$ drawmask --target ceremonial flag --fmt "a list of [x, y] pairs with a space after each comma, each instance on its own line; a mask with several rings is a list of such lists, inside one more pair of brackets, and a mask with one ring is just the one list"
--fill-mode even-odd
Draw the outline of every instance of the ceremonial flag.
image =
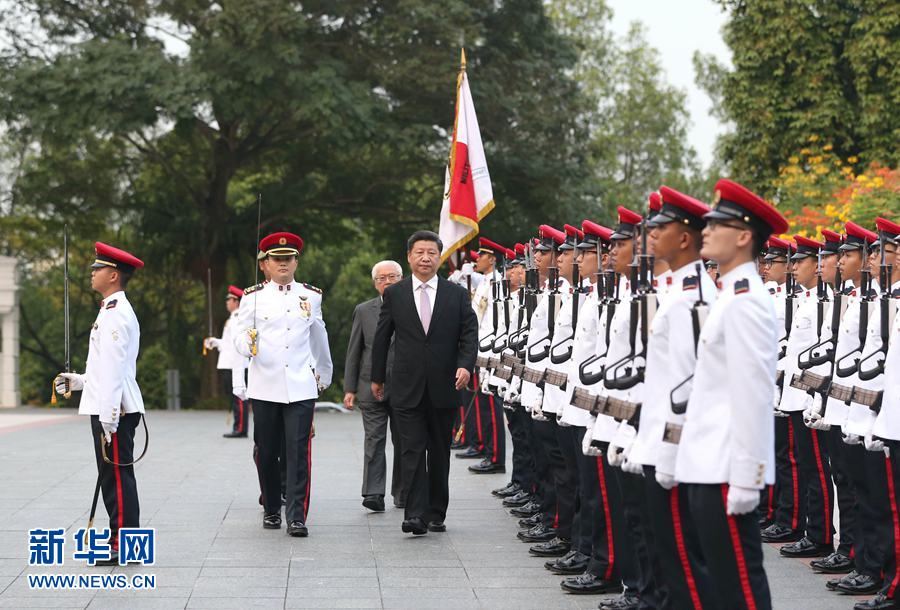
[[461, 248], [479, 233], [479, 223], [494, 207], [491, 183], [477, 119], [466, 73], [465, 54], [462, 50], [460, 71], [458, 75], [454, 127], [449, 159], [445, 175], [445, 186], [441, 212], [439, 234], [444, 246], [441, 256], [442, 263], [452, 254]]

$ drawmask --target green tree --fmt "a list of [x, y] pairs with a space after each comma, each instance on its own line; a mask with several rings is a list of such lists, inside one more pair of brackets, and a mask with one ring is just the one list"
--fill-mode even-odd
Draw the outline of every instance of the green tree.
[[721, 139], [720, 154], [734, 174], [770, 196], [779, 167], [806, 145], [808, 137], [814, 135], [834, 144], [835, 153], [843, 160], [856, 155], [863, 161], [895, 165], [900, 159], [900, 113], [896, 112], [900, 101], [900, 4], [886, 0], [798, 1], [790, 0], [718, 0], [729, 18], [722, 35], [732, 52], [734, 69], [730, 71], [710, 56], [694, 56], [698, 84], [711, 95], [719, 118], [734, 125], [734, 130]]

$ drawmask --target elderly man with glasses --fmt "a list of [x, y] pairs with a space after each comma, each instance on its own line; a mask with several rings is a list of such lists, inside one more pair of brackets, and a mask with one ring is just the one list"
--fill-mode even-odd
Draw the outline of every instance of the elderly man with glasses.
[[353, 313], [351, 333], [345, 362], [344, 395], [344, 406], [352, 410], [358, 400], [362, 414], [365, 438], [364, 445], [364, 463], [362, 488], [363, 506], [375, 512], [382, 512], [385, 508], [384, 499], [386, 484], [386, 466], [385, 449], [388, 424], [391, 430], [391, 440], [394, 447], [391, 492], [395, 506], [403, 508], [404, 504], [400, 467], [400, 441], [396, 432], [387, 391], [380, 402], [371, 392], [371, 359], [373, 342], [384, 291], [387, 287], [402, 279], [402, 267], [396, 261], [386, 260], [375, 264], [372, 270], [373, 284], [379, 295], [357, 305]]

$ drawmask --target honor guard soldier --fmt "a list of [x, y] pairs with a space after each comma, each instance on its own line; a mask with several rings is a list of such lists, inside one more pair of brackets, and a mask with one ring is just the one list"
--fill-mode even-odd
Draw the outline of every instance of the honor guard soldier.
[[755, 257], [761, 246], [772, 233], [784, 233], [789, 225], [774, 207], [744, 187], [727, 179], [717, 182], [713, 211], [705, 215], [702, 255], [718, 261], [721, 273], [720, 292], [700, 333], [695, 372], [676, 459], [675, 480], [686, 487], [687, 513], [694, 522], [709, 577], [707, 594], [720, 608], [771, 608], [771, 599], [763, 562], [760, 533], [755, 512], [763, 487], [774, 482], [774, 429], [772, 399], [778, 353], [778, 332], [771, 323], [775, 316], [772, 301], [757, 272]]
[[[485, 277], [477, 289], [472, 303], [478, 318], [479, 361], [482, 365], [473, 380], [476, 393], [474, 407], [478, 412], [477, 420], [483, 442], [482, 461], [468, 468], [470, 472], [480, 474], [505, 473], [505, 433], [503, 425], [502, 400], [490, 386], [491, 371], [495, 363], [499, 366], [499, 356], [495, 354], [493, 349], [496, 338], [506, 333], [506, 323], [502, 309], [504, 278], [497, 266], [505, 264], [507, 249], [489, 239], [481, 237], [476, 270]], [[462, 452], [457, 457], [469, 457], [468, 452]]]
[[241, 302], [239, 317], [240, 330], [235, 337], [235, 346], [242, 355], [250, 358], [248, 396], [253, 402], [254, 433], [263, 485], [264, 529], [281, 528], [281, 499], [278, 460], [283, 436], [286, 460], [286, 516], [289, 536], [308, 536], [306, 522], [310, 498], [311, 464], [311, 435], [315, 401], [321, 392], [330, 385], [333, 370], [321, 305], [323, 293], [315, 287], [293, 280], [304, 241], [293, 233], [281, 232], [267, 236], [259, 243], [271, 281], [251, 288]]
[[118, 565], [119, 529], [139, 527], [140, 509], [134, 469], [134, 435], [144, 413], [144, 403], [136, 378], [136, 362], [139, 350], [140, 326], [124, 290], [136, 270], [145, 266], [142, 261], [128, 252], [96, 241], [96, 254], [91, 273], [91, 288], [102, 296], [100, 308], [91, 330], [85, 373], [59, 373], [55, 383], [57, 392], [82, 391], [78, 414], [90, 416], [92, 433], [100, 487], [109, 518], [111, 560], [97, 560], [97, 565]]
[[222, 371], [224, 385], [227, 389], [231, 397], [233, 421], [233, 428], [231, 432], [223, 434], [224, 438], [242, 438], [247, 437], [248, 420], [247, 415], [246, 374], [248, 359], [238, 353], [234, 345], [234, 336], [240, 300], [244, 294], [243, 290], [230, 284], [226, 298], [226, 307], [229, 312], [229, 317], [224, 324], [221, 338], [207, 337], [205, 341], [207, 349], [216, 349], [220, 352], [217, 363], [217, 369]]

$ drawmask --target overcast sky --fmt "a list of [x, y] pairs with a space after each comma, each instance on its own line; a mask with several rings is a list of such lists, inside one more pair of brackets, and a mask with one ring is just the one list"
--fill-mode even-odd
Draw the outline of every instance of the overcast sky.
[[721, 29], [726, 20], [726, 14], [711, 0], [606, 0], [614, 12], [612, 24], [614, 32], [618, 35], [626, 34], [631, 21], [641, 21], [646, 26], [650, 43], [659, 51], [668, 81], [687, 92], [691, 124], [689, 132], [690, 144], [695, 148], [703, 165], [707, 166], [712, 158], [715, 138], [725, 127], [709, 114], [710, 102], [707, 96], [695, 86], [692, 58], [694, 52], [711, 53], [730, 66], [730, 51], [721, 39]]

